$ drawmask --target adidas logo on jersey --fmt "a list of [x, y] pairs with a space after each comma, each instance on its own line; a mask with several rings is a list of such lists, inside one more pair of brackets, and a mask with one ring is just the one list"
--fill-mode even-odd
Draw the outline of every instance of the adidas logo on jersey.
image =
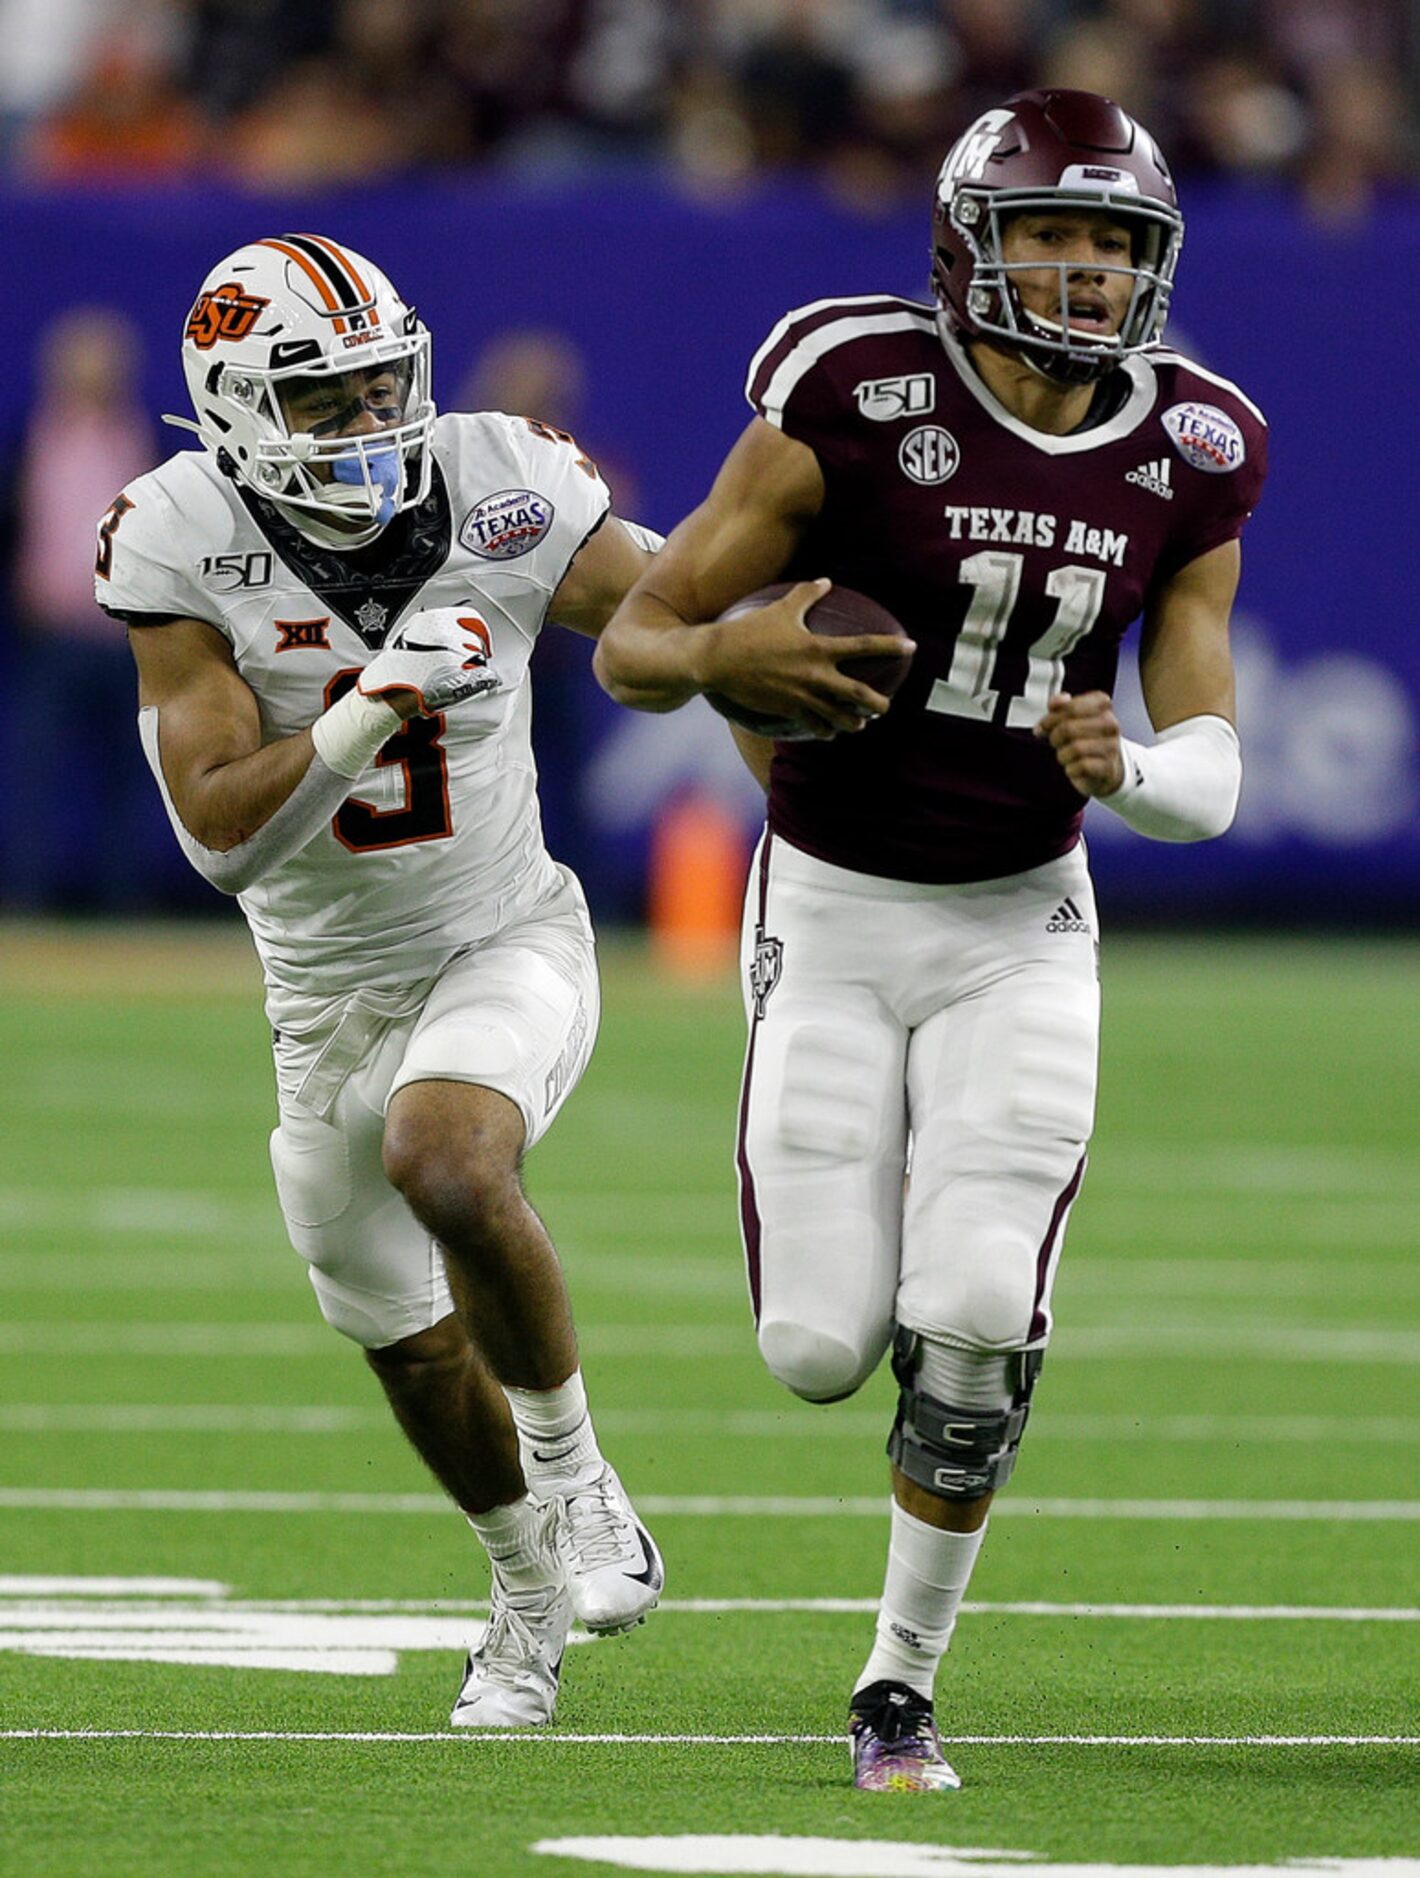
[[1075, 933], [1089, 933], [1091, 929], [1089, 921], [1082, 914], [1073, 899], [1066, 898], [1047, 922], [1046, 931], [1052, 934]]
[[1166, 458], [1146, 464], [1126, 473], [1125, 480], [1141, 487], [1167, 500], [1172, 500], [1174, 493], [1171, 486], [1171, 461]]

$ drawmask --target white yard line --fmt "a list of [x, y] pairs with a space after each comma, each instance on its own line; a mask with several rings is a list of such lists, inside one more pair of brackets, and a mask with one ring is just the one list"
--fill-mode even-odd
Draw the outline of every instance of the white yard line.
[[57, 1189], [0, 1187], [0, 1228], [65, 1227], [109, 1233], [149, 1234], [157, 1232], [225, 1239], [248, 1237], [257, 1232], [281, 1236], [281, 1219], [274, 1200], [246, 1193], [234, 1196], [214, 1189], [99, 1188], [77, 1193]]
[[226, 1356], [236, 1358], [286, 1358], [328, 1354], [337, 1349], [331, 1332], [322, 1325], [291, 1322], [241, 1323], [197, 1322], [171, 1323], [68, 1322], [0, 1324], [0, 1354], [22, 1356], [118, 1356], [168, 1359], [189, 1356]]
[[[1420, 1607], [1254, 1606], [970, 1601], [961, 1606], [964, 1616], [980, 1615], [1137, 1621], [1167, 1620], [1420, 1623]], [[661, 1600], [656, 1614], [813, 1614], [874, 1615], [880, 1606], [878, 1598], [805, 1598], [799, 1599], [699, 1598]], [[262, 1609], [281, 1612], [382, 1613], [386, 1611], [434, 1614], [428, 1602], [401, 1601], [263, 1600]], [[480, 1614], [489, 1609], [486, 1600], [460, 1604], [440, 1604], [438, 1612]], [[237, 1610], [244, 1608], [243, 1602], [233, 1600], [221, 1608]]]
[[1409, 1364], [1420, 1362], [1420, 1329], [1320, 1328], [1274, 1325], [1121, 1324], [1116, 1326], [1061, 1326], [1052, 1348], [1066, 1359], [1123, 1358], [1145, 1353], [1193, 1357], [1208, 1360], [1256, 1359]]
[[[324, 1404], [294, 1405], [118, 1403], [32, 1403], [0, 1403], [0, 1431], [38, 1433], [91, 1432], [144, 1435], [155, 1432], [270, 1433], [322, 1436], [391, 1429], [393, 1425], [385, 1408]], [[1299, 1415], [1289, 1416], [1171, 1416], [1041, 1412], [1032, 1420], [1031, 1443], [1146, 1441], [1188, 1445], [1356, 1444], [1370, 1447], [1420, 1444], [1420, 1417]], [[599, 1410], [596, 1420], [604, 1435], [654, 1434], [666, 1438], [809, 1440], [819, 1443], [881, 1435], [890, 1412], [836, 1406], [829, 1415], [787, 1405], [783, 1410], [646, 1408]]]
[[[0, 1739], [92, 1742], [138, 1740], [213, 1742], [327, 1742], [383, 1744], [449, 1742], [476, 1744], [515, 1742], [531, 1745], [700, 1746], [775, 1745], [831, 1746], [842, 1752], [843, 1734], [740, 1734], [564, 1733], [535, 1729], [518, 1731], [474, 1730], [416, 1732], [283, 1730], [215, 1731], [0, 1728]], [[1018, 1747], [1054, 1745], [1091, 1747], [1242, 1748], [1408, 1747], [1420, 1745], [1420, 1735], [1227, 1735], [1199, 1736], [1093, 1735], [968, 1735], [943, 1733], [942, 1740], [955, 1745]]]
[[[1366, 1208], [1420, 1203], [1420, 1170], [1408, 1149], [1359, 1149], [1318, 1142], [1286, 1147], [1196, 1143], [1163, 1149], [1126, 1144], [1116, 1138], [1096, 1155], [1092, 1179], [1102, 1204], [1134, 1197], [1153, 1204], [1161, 1191], [1193, 1196], [1198, 1205], [1213, 1204], [1222, 1196], [1358, 1202]], [[241, 1217], [243, 1223], [277, 1223], [274, 1201], [249, 1190], [235, 1196], [217, 1187], [99, 1187], [80, 1194], [18, 1184], [0, 1185], [0, 1222], [47, 1224], [77, 1219], [123, 1230], [209, 1230]], [[708, 1222], [733, 1234], [734, 1204], [730, 1186], [645, 1194], [612, 1187], [538, 1191], [538, 1206], [567, 1220], [581, 1219], [592, 1229], [620, 1233], [631, 1216], [645, 1229], [671, 1233], [706, 1231]], [[70, 1098], [87, 1109], [95, 1106], [92, 1076], [80, 1072], [62, 1083], [57, 1078], [18, 1092], [41, 1105], [61, 1106]], [[169, 1089], [157, 1099], [181, 1114], [223, 1099], [223, 1091], [193, 1079], [175, 1102]], [[141, 1104], [141, 1091], [127, 1090], [124, 1100]]]
[[66, 1292], [88, 1295], [98, 1292], [142, 1293], [260, 1291], [290, 1297], [292, 1277], [299, 1271], [274, 1242], [270, 1252], [215, 1250], [209, 1242], [185, 1251], [139, 1251], [131, 1247], [66, 1253], [52, 1251], [0, 1252], [0, 1294]]
[[[1395, 1622], [1409, 1623], [1420, 1622], [1420, 1608], [1386, 1607], [1267, 1606], [1080, 1604], [1021, 1601], [967, 1603], [961, 1608], [973, 1614], [1131, 1620], [1288, 1621]], [[868, 1608], [876, 1611], [876, 1600]]]
[[[1412, 1365], [1420, 1360], [1420, 1330], [1374, 1328], [1329, 1329], [1277, 1326], [1160, 1324], [1128, 1326], [1064, 1326], [1051, 1346], [1054, 1361], [1105, 1359], [1115, 1362], [1153, 1355], [1220, 1361], [1306, 1361]], [[333, 1354], [339, 1347], [335, 1336], [321, 1325], [294, 1322], [236, 1323], [203, 1322], [151, 1323], [76, 1322], [72, 1320], [0, 1324], [0, 1356], [134, 1356], [164, 1359], [195, 1355], [251, 1358]], [[584, 1329], [580, 1340], [593, 1356], [675, 1359], [752, 1357], [754, 1344], [746, 1325], [592, 1325]]]
[[[1334, 1260], [1175, 1257], [1167, 1252], [1146, 1257], [1072, 1256], [1067, 1253], [1061, 1265], [1057, 1296], [1097, 1301], [1101, 1293], [1114, 1300], [1142, 1297], [1185, 1297], [1190, 1299], [1251, 1297], [1275, 1304], [1279, 1300], [1304, 1296], [1317, 1298], [1334, 1307], [1336, 1300], [1378, 1295], [1392, 1300], [1397, 1294], [1420, 1292], [1420, 1267], [1401, 1259], [1346, 1260], [1344, 1288], [1340, 1286]], [[1415, 1208], [1410, 1209], [1411, 1245], [1414, 1239]]]
[[35, 1433], [94, 1432], [145, 1435], [156, 1432], [253, 1433], [339, 1435], [357, 1431], [388, 1430], [394, 1425], [386, 1409], [320, 1405], [305, 1406], [118, 1404], [0, 1404], [0, 1431]]
[[1094, 1158], [1100, 1184], [1110, 1190], [1130, 1190], [1151, 1198], [1160, 1191], [1266, 1193], [1281, 1197], [1356, 1196], [1365, 1200], [1386, 1192], [1398, 1198], [1420, 1199], [1420, 1178], [1413, 1155], [1406, 1149], [1345, 1147], [1322, 1141], [1284, 1146], [1197, 1142], [1159, 1147], [1129, 1144], [1116, 1135]]
[[224, 1598], [229, 1587], [221, 1581], [158, 1577], [86, 1577], [42, 1575], [0, 1575], [0, 1597], [22, 1597], [26, 1599], [41, 1597], [125, 1598], [196, 1597]]
[[[991, 1517], [1042, 1517], [1076, 1519], [1220, 1521], [1263, 1520], [1342, 1522], [1420, 1520], [1420, 1501], [1297, 1501], [1020, 1498], [994, 1502]], [[792, 1516], [887, 1516], [887, 1497], [875, 1498], [708, 1496], [638, 1496], [637, 1504], [644, 1513], [706, 1517], [787, 1515]]]
[[[217, 1581], [170, 1579], [126, 1579], [0, 1576], [0, 1622], [36, 1628], [59, 1628], [72, 1621], [80, 1600], [84, 1618], [100, 1616], [109, 1628], [131, 1621], [134, 1627], [210, 1623], [227, 1617], [239, 1626], [245, 1616], [414, 1617], [442, 1621], [487, 1614], [488, 1600], [372, 1599], [237, 1599], [227, 1596], [229, 1587]], [[1398, 1623], [1420, 1623], [1420, 1607], [1270, 1606], [967, 1600], [961, 1608], [966, 1616], [1011, 1616], [1122, 1621], [1196, 1621]], [[657, 1615], [873, 1615], [880, 1608], [877, 1597], [730, 1598], [662, 1599]]]
[[[94, 1233], [96, 1244], [69, 1253], [37, 1244], [0, 1252], [0, 1290], [189, 1288], [205, 1282], [214, 1287], [266, 1280], [287, 1286], [296, 1267], [274, 1202], [248, 1196], [239, 1200], [208, 1190], [108, 1189], [80, 1196], [0, 1187], [0, 1233], [56, 1226]], [[1163, 1255], [1150, 1256], [1072, 1255], [1062, 1266], [1063, 1292], [1081, 1299], [1253, 1297], [1268, 1303], [1301, 1296], [1333, 1301], [1338, 1289], [1335, 1261]], [[709, 1225], [709, 1233], [689, 1234], [683, 1219], [674, 1225], [675, 1259], [580, 1242], [592, 1229], [575, 1206], [559, 1235], [565, 1259], [580, 1282], [596, 1288], [642, 1294], [743, 1296], [745, 1281], [732, 1215]], [[1346, 1300], [1420, 1293], [1420, 1267], [1403, 1259], [1347, 1260], [1344, 1293]], [[200, 1258], [183, 1251], [147, 1250], [128, 1241], [158, 1234], [201, 1238]], [[686, 1253], [679, 1243], [687, 1237], [718, 1236], [724, 1241], [720, 1251]], [[232, 1250], [230, 1242], [259, 1239], [269, 1248], [263, 1253]], [[1413, 1240], [1414, 1204], [1400, 1208]], [[624, 1245], [625, 1210], [616, 1223]], [[1319, 1238], [1330, 1244], [1335, 1236], [1329, 1227]]]
[[[0, 1488], [0, 1510], [148, 1511], [206, 1513], [446, 1515], [449, 1503], [436, 1493], [321, 1492], [128, 1489]], [[1420, 1521], [1420, 1501], [1300, 1501], [1019, 1498], [996, 1503], [992, 1519], [1019, 1517], [1133, 1521], [1288, 1521], [1334, 1523]], [[887, 1517], [888, 1499], [884, 1496], [685, 1496], [643, 1495], [636, 1502], [644, 1516], [720, 1517]]]

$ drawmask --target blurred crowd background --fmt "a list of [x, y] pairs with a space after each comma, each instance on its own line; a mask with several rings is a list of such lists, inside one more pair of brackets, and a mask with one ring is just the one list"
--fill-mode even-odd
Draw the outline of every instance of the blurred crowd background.
[[[1409, 412], [1420, 267], [1420, 0], [326, 0], [0, 0], [0, 208], [25, 318], [0, 387], [0, 912], [212, 910], [217, 898], [180, 859], [138, 748], [127, 646], [92, 600], [93, 528], [123, 484], [183, 444], [157, 417], [186, 409], [176, 338], [198, 282], [223, 252], [279, 228], [321, 228], [380, 262], [430, 321], [440, 406], [520, 410], [577, 431], [602, 464], [621, 512], [666, 530], [695, 502], [746, 414], [738, 396], [745, 361], [786, 307], [827, 294], [893, 291], [925, 299], [929, 191], [945, 150], [977, 113], [1030, 83], [1074, 85], [1112, 95], [1155, 131], [1177, 171], [1189, 226], [1172, 337], [1261, 401], [1274, 421], [1273, 480], [1247, 540], [1238, 644], [1248, 777], [1235, 836], [1186, 855], [1137, 840], [1097, 816], [1096, 862], [1124, 918], [1410, 919], [1420, 908], [1420, 661], [1406, 553], [1420, 523]], [[535, 709], [551, 846], [580, 869], [603, 917], [637, 919], [654, 893], [657, 844], [672, 811], [716, 805], [748, 845], [761, 805], [719, 725], [702, 706], [665, 721], [615, 711], [588, 678], [585, 645], [557, 632], [538, 648]]]
[[851, 202], [871, 210], [921, 188], [940, 162], [945, 133], [1027, 84], [1062, 84], [1109, 94], [1153, 128], [1180, 171], [1290, 178], [1322, 217], [1363, 214], [1374, 190], [1416, 174], [1420, 12], [1412, 0], [2, 0], [0, 90], [8, 164], [20, 175], [49, 179], [220, 176], [262, 188], [373, 181], [416, 170], [490, 162], [553, 173], [595, 161], [656, 162], [703, 190], [728, 190], [767, 168], [810, 166]]

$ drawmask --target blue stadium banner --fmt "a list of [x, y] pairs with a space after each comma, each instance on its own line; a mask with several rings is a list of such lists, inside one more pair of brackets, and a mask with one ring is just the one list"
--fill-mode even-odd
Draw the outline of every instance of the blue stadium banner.
[[[1246, 537], [1236, 635], [1246, 779], [1237, 828], [1226, 840], [1182, 850], [1138, 839], [1099, 808], [1087, 820], [1107, 917], [1400, 918], [1420, 909], [1419, 655], [1412, 550], [1420, 539], [1412, 407], [1415, 305], [1420, 304], [1420, 204], [1394, 200], [1358, 229], [1318, 228], [1281, 192], [1185, 190], [1188, 227], [1170, 341], [1242, 385], [1272, 423], [1271, 480]], [[787, 308], [823, 296], [885, 291], [925, 298], [928, 210], [869, 221], [832, 207], [809, 185], [769, 185], [722, 202], [696, 201], [635, 174], [578, 186], [535, 186], [504, 175], [450, 177], [306, 200], [171, 189], [1, 193], [11, 279], [23, 282], [25, 323], [11, 322], [12, 368], [0, 381], [0, 443], [13, 461], [45, 325], [68, 306], [100, 303], [128, 310], [146, 337], [145, 394], [155, 412], [185, 410], [177, 343], [196, 284], [219, 255], [259, 234], [314, 227], [378, 259], [434, 330], [436, 393], [445, 409], [462, 401], [471, 367], [508, 333], [555, 334], [581, 357], [584, 387], [575, 408], [531, 413], [571, 426], [605, 468], [623, 513], [666, 531], [698, 500], [748, 414], [740, 393], [748, 357]], [[752, 824], [756, 798], [719, 723], [703, 706], [670, 720], [620, 713], [593, 686], [583, 643], [560, 633], [539, 654], [537, 712], [550, 843], [578, 868], [604, 917], [634, 917], [640, 906], [648, 832], [660, 804], [678, 788], [707, 788]], [[1142, 734], [1136, 685], [1121, 694], [1129, 728]]]

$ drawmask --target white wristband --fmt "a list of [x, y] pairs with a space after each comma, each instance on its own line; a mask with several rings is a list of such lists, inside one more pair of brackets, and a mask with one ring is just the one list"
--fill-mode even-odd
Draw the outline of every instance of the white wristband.
[[312, 723], [311, 734], [317, 753], [329, 769], [350, 780], [358, 778], [403, 720], [390, 704], [381, 698], [369, 698], [355, 685]]
[[1210, 714], [1189, 718], [1160, 732], [1152, 746], [1121, 740], [1126, 779], [1114, 793], [1097, 798], [1136, 831], [1156, 839], [1179, 842], [1196, 841], [1221, 834], [1233, 823], [1243, 775], [1237, 732], [1225, 718]]

